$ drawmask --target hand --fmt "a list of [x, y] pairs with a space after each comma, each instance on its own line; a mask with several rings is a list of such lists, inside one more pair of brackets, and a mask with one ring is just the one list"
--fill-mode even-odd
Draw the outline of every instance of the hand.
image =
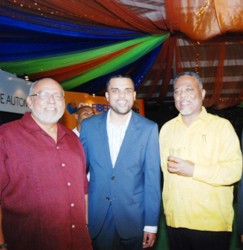
[[170, 173], [172, 173], [183, 176], [187, 177], [191, 177], [193, 176], [194, 168], [194, 163], [190, 161], [184, 160], [180, 158], [174, 156], [170, 156], [169, 155], [168, 160], [167, 168]]
[[144, 230], [143, 246], [143, 248], [148, 248], [153, 246], [155, 242], [156, 237], [156, 233], [145, 232]]
[[243, 234], [242, 233], [240, 240], [242, 244], [243, 242]]

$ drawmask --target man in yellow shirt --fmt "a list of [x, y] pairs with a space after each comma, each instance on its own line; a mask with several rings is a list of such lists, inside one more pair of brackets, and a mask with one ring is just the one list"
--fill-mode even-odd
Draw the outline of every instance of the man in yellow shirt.
[[238, 137], [234, 129], [228, 120], [209, 114], [202, 105], [205, 94], [201, 78], [196, 73], [190, 72], [182, 72], [174, 80], [174, 95], [175, 105], [180, 114], [175, 118], [164, 124], [160, 132], [160, 144], [161, 164], [164, 178], [163, 197], [164, 209], [168, 231], [170, 250], [229, 250], [234, 212], [233, 207], [233, 184], [240, 180], [242, 171], [242, 159]]

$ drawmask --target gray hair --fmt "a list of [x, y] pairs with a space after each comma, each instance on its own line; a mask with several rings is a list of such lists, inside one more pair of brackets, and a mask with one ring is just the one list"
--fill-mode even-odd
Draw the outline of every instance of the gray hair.
[[187, 72], [182, 72], [176, 75], [176, 76], [173, 80], [173, 85], [174, 87], [176, 83], [179, 78], [183, 76], [190, 76], [196, 79], [200, 87], [203, 88], [203, 84], [202, 80], [198, 74], [194, 72], [185, 71]]

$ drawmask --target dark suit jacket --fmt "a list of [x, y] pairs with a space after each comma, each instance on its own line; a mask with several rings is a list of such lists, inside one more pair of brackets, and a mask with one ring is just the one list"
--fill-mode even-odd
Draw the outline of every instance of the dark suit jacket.
[[86, 155], [87, 165], [90, 172], [89, 195], [89, 228], [92, 239], [96, 236], [101, 228], [106, 216], [110, 203], [112, 206], [112, 210], [119, 235], [124, 238], [131, 238], [142, 234], [144, 226], [157, 226], [160, 212], [161, 191], [160, 180], [160, 158], [159, 153], [158, 130], [157, 124], [147, 119], [133, 111], [116, 163], [114, 168], [112, 167], [106, 126], [107, 118], [107, 112], [85, 119], [82, 124], [80, 138], [83, 144]]

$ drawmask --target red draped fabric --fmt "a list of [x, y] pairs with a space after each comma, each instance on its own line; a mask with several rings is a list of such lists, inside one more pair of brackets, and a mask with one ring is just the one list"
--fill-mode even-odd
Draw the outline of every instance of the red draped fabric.
[[[0, 2], [0, 6], [8, 7], [16, 11], [15, 16], [20, 16], [24, 18], [19, 12], [27, 13], [42, 17], [68, 21], [77, 24], [87, 24], [96, 26], [107, 27], [120, 28], [142, 32], [145, 34], [163, 34], [169, 31], [172, 35], [164, 44], [160, 51], [158, 57], [146, 79], [151, 82], [150, 87], [146, 92], [145, 100], [151, 99], [155, 90], [158, 89], [159, 94], [158, 101], [163, 101], [171, 87], [170, 80], [176, 73], [189, 69], [188, 64], [193, 65], [194, 70], [201, 75], [205, 80], [205, 87], [207, 91], [205, 105], [220, 108], [236, 105], [243, 101], [243, 93], [242, 88], [243, 76], [242, 74], [243, 70], [242, 65], [238, 63], [240, 57], [235, 50], [231, 49], [230, 43], [236, 44], [238, 48], [242, 48], [243, 14], [243, 9], [242, 0], [200, 0], [196, 1], [184, 0], [163, 0], [156, 2], [158, 11], [156, 18], [153, 19], [145, 15], [141, 7], [140, 12], [118, 0], [111, 1], [107, 0], [44, 0], [40, 1], [26, 0], [5, 0]], [[93, 68], [103, 62], [103, 60], [116, 55], [116, 53], [85, 63], [81, 63], [70, 67], [61, 68], [50, 72], [40, 72], [32, 76], [33, 79], [47, 75], [54, 75], [57, 80], [62, 80], [73, 75], [79, 74], [87, 69], [91, 64]], [[230, 32], [236, 32], [240, 36], [235, 40], [229, 40], [226, 35]], [[223, 93], [231, 88], [237, 89], [236, 93], [228, 97]], [[225, 78], [233, 78], [226, 83], [222, 80]], [[181, 47], [181, 41], [185, 40], [187, 44]], [[209, 66], [202, 65], [206, 60]], [[238, 80], [234, 80], [236, 75], [240, 76]], [[227, 66], [229, 60], [233, 66]], [[192, 46], [190, 50], [187, 49], [188, 45]], [[141, 0], [141, 4], [148, 2]], [[145, 84], [139, 88], [145, 88]]]

